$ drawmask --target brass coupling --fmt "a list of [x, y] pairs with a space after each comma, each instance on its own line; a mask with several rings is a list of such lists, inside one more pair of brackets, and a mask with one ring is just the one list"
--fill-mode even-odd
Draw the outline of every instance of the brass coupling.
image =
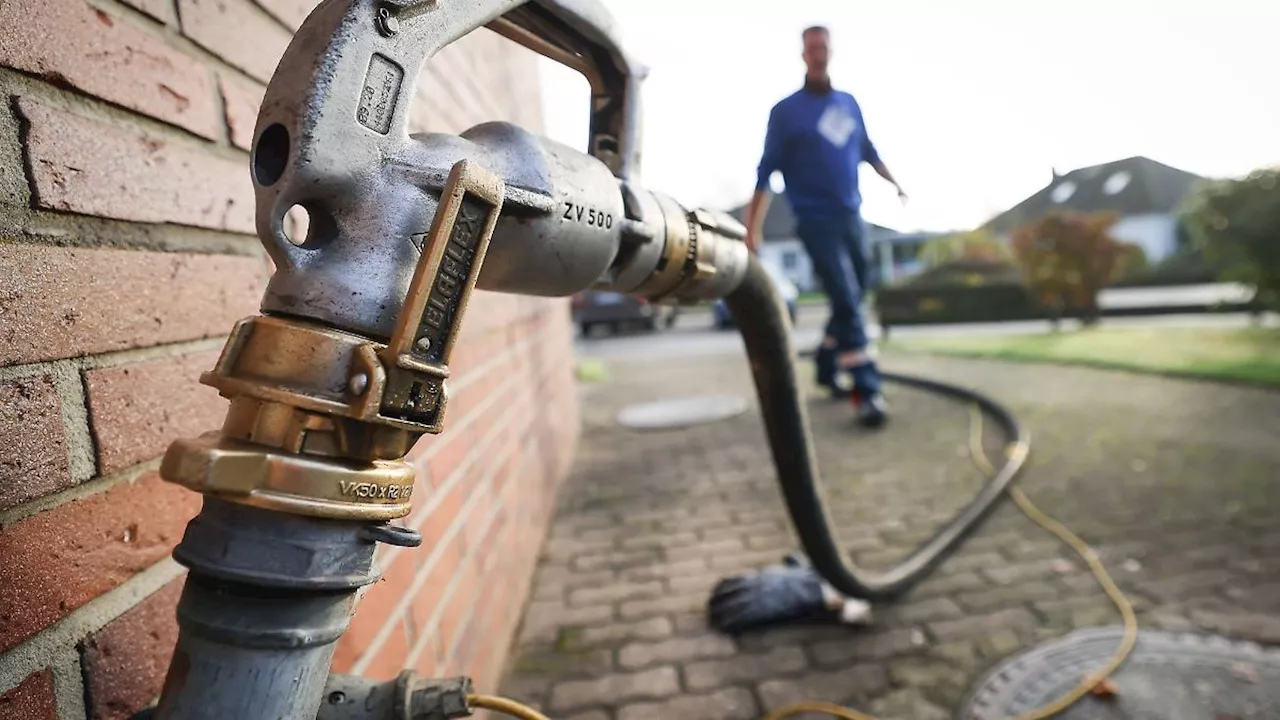
[[653, 214], [661, 218], [662, 248], [655, 270], [637, 287], [636, 292], [654, 301], [688, 302], [720, 297], [737, 284], [745, 272], [749, 252], [742, 241], [746, 234], [743, 226], [727, 214], [700, 208], [688, 209], [667, 196], [653, 193], [645, 201]]
[[313, 517], [383, 521], [402, 517], [410, 513], [415, 471], [413, 466], [403, 460], [381, 461], [366, 464], [348, 463], [335, 459], [288, 453], [210, 433], [195, 439], [182, 439], [171, 444], [162, 462], [161, 474], [164, 479], [204, 494], [257, 507]]
[[168, 481], [230, 501], [306, 516], [376, 521], [400, 518], [410, 513], [415, 471], [403, 458], [421, 435], [442, 432], [448, 397], [448, 362], [502, 206], [506, 186], [496, 175], [465, 159], [452, 167], [389, 343], [381, 343], [363, 336], [292, 318], [257, 316], [240, 321], [233, 330], [214, 369], [200, 379], [232, 401], [221, 431], [171, 443], [162, 461], [161, 476]]

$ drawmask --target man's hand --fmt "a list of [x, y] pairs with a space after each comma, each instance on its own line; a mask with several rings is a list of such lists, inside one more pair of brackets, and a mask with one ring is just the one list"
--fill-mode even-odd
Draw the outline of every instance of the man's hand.
[[877, 158], [871, 164], [874, 170], [885, 180], [891, 183], [897, 191], [898, 198], [904, 205], [907, 203], [908, 197], [905, 191], [885, 164]]
[[757, 253], [758, 245], [758, 241], [757, 232], [749, 228], [743, 242], [747, 247], [750, 253], [755, 254]]

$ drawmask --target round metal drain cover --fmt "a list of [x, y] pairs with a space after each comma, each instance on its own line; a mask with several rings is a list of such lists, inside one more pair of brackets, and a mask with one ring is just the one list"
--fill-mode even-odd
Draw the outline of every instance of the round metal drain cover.
[[628, 406], [617, 415], [617, 422], [625, 427], [644, 430], [677, 428], [714, 422], [741, 414], [747, 407], [746, 400], [738, 396], [693, 396], [695, 397], [678, 398]]
[[[1107, 699], [1087, 695], [1067, 710], [1055, 716], [1055, 720], [1260, 720], [1280, 717], [1280, 650], [1209, 635], [1141, 630], [1133, 652], [1113, 677], [1118, 693]], [[964, 704], [958, 720], [1007, 720], [1049, 703], [1073, 689], [1086, 674], [1102, 667], [1116, 650], [1123, 634], [1121, 627], [1081, 630], [1010, 658], [992, 670]]]

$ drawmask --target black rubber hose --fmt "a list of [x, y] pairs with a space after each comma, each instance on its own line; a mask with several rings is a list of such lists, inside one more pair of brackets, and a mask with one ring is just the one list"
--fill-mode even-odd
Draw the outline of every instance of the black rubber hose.
[[869, 572], [847, 564], [826, 508], [802, 391], [796, 376], [796, 355], [793, 345], [789, 318], [783, 303], [766, 271], [752, 256], [743, 284], [725, 299], [744, 340], [781, 489], [797, 533], [813, 567], [833, 588], [848, 596], [871, 600], [891, 599], [905, 592], [941, 562], [988, 515], [1023, 465], [1029, 445], [1029, 437], [1012, 414], [1000, 404], [977, 392], [934, 380], [892, 373], [882, 373], [886, 380], [927, 390], [979, 405], [1017, 445], [1004, 464], [975, 497], [931, 537], [897, 565], [882, 572]]

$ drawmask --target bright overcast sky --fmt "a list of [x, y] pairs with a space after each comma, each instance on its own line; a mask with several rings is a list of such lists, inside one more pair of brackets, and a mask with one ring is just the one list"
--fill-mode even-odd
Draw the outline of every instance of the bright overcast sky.
[[[1275, 52], [1280, 13], [1277, 0], [1072, 0], [1054, 15], [1032, 9], [1046, 3], [1028, 0], [604, 0], [619, 22], [630, 54], [652, 69], [644, 88], [644, 183], [688, 203], [727, 208], [744, 202], [752, 189], [769, 108], [803, 81], [799, 32], [818, 22], [833, 29], [833, 84], [857, 97], [879, 152], [912, 196], [908, 208], [899, 207], [892, 189], [863, 167], [864, 216], [870, 221], [904, 230], [970, 228], [1046, 185], [1055, 166], [1062, 171], [1140, 154], [1208, 177], [1241, 175], [1258, 166], [1280, 164], [1280, 89]], [[585, 150], [588, 87], [579, 75], [548, 63], [543, 72], [547, 134]]]

